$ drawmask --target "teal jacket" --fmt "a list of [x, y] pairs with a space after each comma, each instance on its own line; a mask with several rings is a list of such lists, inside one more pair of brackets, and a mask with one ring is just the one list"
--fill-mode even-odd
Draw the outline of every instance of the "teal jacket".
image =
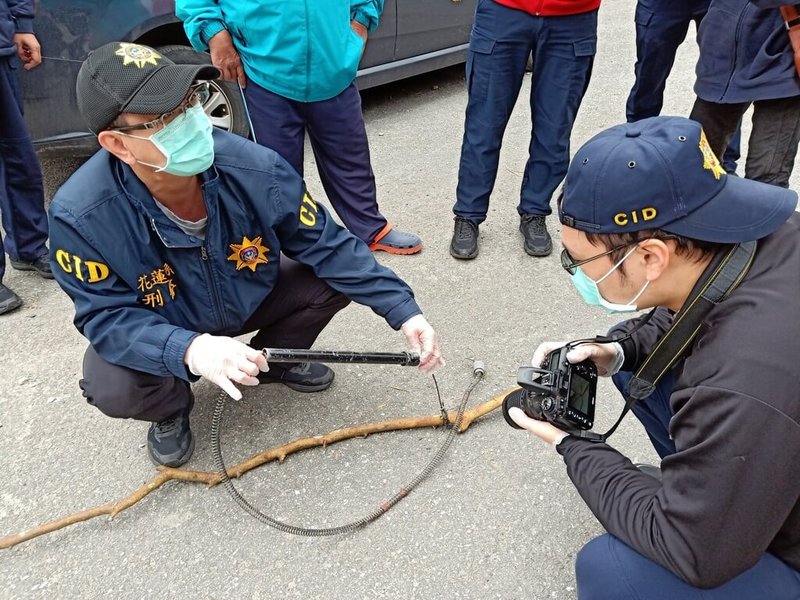
[[189, 40], [196, 50], [207, 51], [209, 39], [223, 29], [229, 31], [249, 79], [265, 89], [295, 101], [310, 102], [329, 99], [343, 91], [355, 78], [364, 45], [363, 40], [351, 29], [350, 20], [361, 22], [371, 33], [378, 25], [385, 0], [265, 0], [257, 1], [227, 0], [176, 0], [176, 16], [182, 20]]

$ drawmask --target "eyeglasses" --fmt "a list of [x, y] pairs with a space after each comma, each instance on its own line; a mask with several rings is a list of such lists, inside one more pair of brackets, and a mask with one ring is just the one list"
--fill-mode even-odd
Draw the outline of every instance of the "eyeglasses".
[[577, 271], [577, 267], [611, 254], [616, 251], [620, 250], [639, 243], [644, 240], [636, 240], [612, 248], [604, 252], [588, 258], [576, 262], [565, 247], [560, 254], [561, 265], [570, 275], [574, 275]]
[[664, 241], [669, 240], [679, 240], [679, 236], [671, 234], [661, 233], [660, 235], [647, 237], [616, 246], [604, 252], [580, 261], [575, 261], [566, 248], [563, 249], [560, 256], [561, 265], [570, 275], [574, 275], [577, 271], [577, 267], [611, 254], [616, 251], [632, 246], [651, 239], [656, 239]]
[[211, 93], [209, 83], [207, 82], [201, 82], [192, 86], [183, 100], [176, 108], [150, 121], [135, 125], [109, 128], [110, 131], [117, 131], [122, 132], [145, 129], [145, 130], [161, 128], [167, 124], [176, 117], [184, 113], [189, 108], [200, 105], [204, 105], [210, 98]]

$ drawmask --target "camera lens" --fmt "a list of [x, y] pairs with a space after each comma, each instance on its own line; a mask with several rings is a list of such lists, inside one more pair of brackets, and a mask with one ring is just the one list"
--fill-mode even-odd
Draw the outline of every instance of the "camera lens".
[[523, 429], [515, 423], [508, 413], [509, 409], [515, 407], [525, 410], [522, 403], [525, 392], [523, 389], [513, 391], [505, 397], [502, 404], [502, 409], [503, 415], [507, 423], [512, 427], [518, 429]]

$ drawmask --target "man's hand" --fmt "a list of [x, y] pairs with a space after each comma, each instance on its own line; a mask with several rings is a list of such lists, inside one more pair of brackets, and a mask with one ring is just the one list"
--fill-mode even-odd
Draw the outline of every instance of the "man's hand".
[[526, 416], [520, 408], [516, 407], [511, 407], [508, 412], [509, 415], [517, 425], [529, 431], [546, 442], [555, 445], [569, 435], [567, 433], [557, 428], [548, 422], [532, 419]]
[[[568, 352], [567, 359], [572, 365], [588, 359], [594, 363], [600, 376], [610, 376], [617, 373], [625, 360], [621, 346], [617, 343], [586, 343], [577, 346]], [[541, 367], [546, 355], [555, 350], [564, 346], [568, 342], [544, 342], [538, 346], [533, 355], [531, 365], [535, 367]]]
[[239, 85], [244, 89], [246, 86], [246, 77], [241, 62], [240, 57], [234, 46], [229, 32], [225, 28], [208, 40], [209, 52], [212, 60], [212, 64], [220, 70], [222, 79], [229, 80], [238, 80]]
[[437, 335], [434, 330], [424, 317], [420, 314], [410, 318], [401, 327], [401, 331], [405, 336], [412, 351], [420, 353], [420, 360], [419, 369], [427, 373], [433, 371], [437, 366], [446, 364], [442, 356]]
[[368, 31], [366, 27], [359, 22], [355, 20], [351, 20], [350, 25], [354, 32], [361, 37], [365, 44], [368, 38]]
[[268, 372], [267, 362], [262, 352], [229, 337], [201, 334], [191, 342], [185, 354], [185, 363], [193, 374], [204, 377], [221, 388], [235, 400], [240, 400], [242, 395], [233, 382], [251, 386], [259, 385], [259, 381], [256, 377], [259, 371]]
[[14, 35], [14, 42], [17, 48], [17, 53], [20, 59], [24, 64], [24, 68], [27, 70], [33, 69], [42, 62], [40, 45], [35, 35], [31, 33], [18, 33]]

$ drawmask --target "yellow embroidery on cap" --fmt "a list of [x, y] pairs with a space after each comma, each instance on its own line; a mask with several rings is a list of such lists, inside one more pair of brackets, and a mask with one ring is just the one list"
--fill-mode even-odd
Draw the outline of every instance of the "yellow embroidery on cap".
[[268, 263], [267, 253], [269, 252], [269, 248], [261, 245], [262, 240], [261, 236], [255, 237], [252, 241], [245, 235], [241, 244], [230, 244], [229, 247], [233, 252], [226, 260], [237, 262], [236, 267], [237, 271], [246, 267], [255, 272], [257, 265]]
[[629, 213], [618, 213], [613, 217], [614, 221], [618, 226], [623, 227], [629, 224], [637, 224], [641, 222], [645, 222], [650, 221], [656, 218], [658, 213], [654, 207], [646, 207], [639, 210], [634, 210]]
[[120, 43], [120, 48], [114, 53], [123, 58], [123, 67], [133, 63], [139, 68], [143, 68], [147, 64], [157, 65], [161, 56], [149, 47], [130, 43]]
[[719, 180], [721, 175], [726, 174], [718, 159], [711, 148], [707, 140], [705, 133], [701, 130], [699, 146], [704, 158], [703, 168], [711, 171], [715, 178], [715, 179]]

